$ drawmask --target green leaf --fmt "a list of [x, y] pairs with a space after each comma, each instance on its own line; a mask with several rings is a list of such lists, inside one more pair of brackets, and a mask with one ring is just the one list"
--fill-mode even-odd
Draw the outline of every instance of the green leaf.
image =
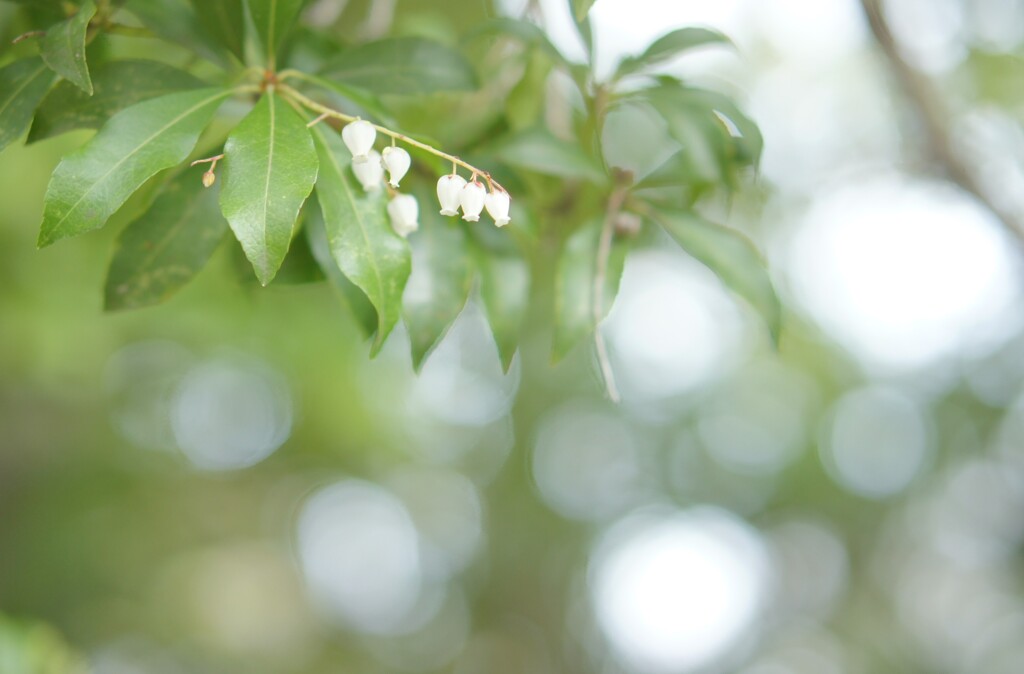
[[[558, 362], [580, 341], [594, 332], [599, 320], [594, 313], [595, 278], [597, 274], [597, 256], [601, 237], [602, 219], [598, 218], [577, 231], [566, 241], [557, 263], [555, 279], [553, 361]], [[603, 298], [600, 319], [604, 318], [610, 310], [618, 291], [628, 247], [623, 239], [612, 241], [602, 292]]]
[[75, 15], [49, 29], [42, 41], [41, 55], [45, 63], [58, 74], [65, 78], [90, 95], [94, 92], [86, 59], [86, 40], [89, 23], [96, 12], [96, 6], [92, 0], [86, 0]]
[[493, 149], [493, 154], [500, 160], [512, 166], [547, 175], [586, 180], [598, 184], [606, 183], [606, 176], [601, 167], [576, 144], [557, 138], [544, 128], [538, 127], [517, 134], [500, 141]]
[[327, 78], [380, 94], [423, 94], [441, 91], [466, 91], [475, 89], [478, 84], [472, 67], [461, 54], [439, 43], [415, 37], [386, 39], [361, 45], [341, 53], [324, 66], [322, 73]]
[[307, 203], [307, 210], [304, 230], [310, 251], [324, 273], [331, 283], [339, 292], [343, 300], [352, 312], [357, 324], [364, 335], [370, 337], [376, 332], [378, 324], [378, 314], [363, 291], [350, 281], [340, 270], [332, 255], [321, 208], [315, 194]]
[[367, 193], [357, 187], [347, 172], [352, 158], [337, 133], [318, 125], [313, 127], [313, 136], [321, 164], [316, 191], [323, 215], [331, 254], [343, 274], [364, 292], [377, 311], [378, 318], [377, 333], [370, 355], [376, 354], [400, 317], [403, 291], [410, 274], [411, 256], [408, 243], [392, 231], [387, 214], [383, 192]]
[[731, 41], [720, 32], [703, 28], [688, 27], [672, 31], [653, 42], [643, 53], [638, 56], [624, 58], [619, 65], [616, 74], [616, 79], [660, 64], [686, 51], [705, 46], [718, 44], [731, 45]]
[[216, 39], [210, 36], [188, 0], [129, 0], [125, 8], [136, 16], [145, 26], [164, 39], [192, 50], [206, 59], [223, 67], [231, 67], [232, 61], [229, 54]]
[[199, 23], [210, 37], [237, 57], [240, 62], [244, 62], [244, 48], [245, 44], [244, 27], [245, 26], [243, 0], [190, 0], [198, 19]]
[[170, 94], [139, 103], [116, 114], [89, 143], [64, 158], [54, 172], [46, 193], [43, 221], [38, 243], [40, 247], [98, 228], [144, 183], [155, 174], [186, 159], [220, 104], [232, 93], [215, 87]]
[[[421, 214], [421, 229], [410, 238], [412, 250], [412, 273], [403, 296], [403, 318], [409, 334], [414, 368], [418, 371], [427, 357], [442, 339], [465, 305], [472, 287], [473, 275], [466, 235], [462, 227], [438, 215], [436, 209], [426, 207]], [[420, 196], [421, 202], [427, 202], [427, 196]]]
[[471, 40], [484, 35], [500, 34], [514, 39], [524, 44], [537, 47], [551, 58], [553, 62], [568, 66], [568, 61], [554, 45], [540, 27], [533, 23], [523, 20], [504, 17], [487, 20], [472, 30], [465, 36], [465, 40]]
[[104, 63], [93, 69], [94, 94], [90, 96], [68, 82], [60, 82], [45, 98], [36, 113], [28, 138], [30, 143], [81, 128], [98, 129], [114, 114], [139, 102], [177, 91], [196, 89], [205, 85], [202, 81], [184, 71], [158, 61], [144, 60], [123, 60]]
[[586, 19], [589, 12], [596, 0], [571, 0], [573, 13], [574, 18], [576, 22], [581, 22]]
[[530, 277], [529, 268], [524, 258], [513, 255], [498, 255], [478, 249], [475, 259], [480, 272], [480, 294], [504, 370], [508, 371], [519, 345], [528, 306]]
[[658, 211], [654, 217], [677, 243], [687, 252], [717, 275], [729, 288], [749, 302], [761, 315], [768, 326], [773, 342], [778, 343], [781, 326], [781, 306], [760, 253], [749, 239], [735, 230], [709, 221], [692, 212], [666, 212]]
[[586, 7], [581, 8], [581, 3], [577, 0], [569, 0], [570, 8], [570, 12], [573, 17], [573, 22], [586, 50], [587, 62], [589, 64], [593, 63], [594, 57], [595, 46], [592, 27], [591, 23], [587, 15], [594, 0], [590, 0]]
[[247, 0], [251, 18], [267, 55], [266, 63], [273, 69], [276, 63], [276, 57], [289, 31], [295, 22], [306, 0]]
[[223, 212], [252, 265], [261, 284], [265, 286], [273, 279], [284, 259], [291, 241], [300, 209], [311, 192], [317, 176], [318, 164], [317, 155], [304, 120], [270, 87], [256, 106], [231, 133], [225, 145], [226, 172], [220, 200]]
[[206, 264], [229, 228], [219, 210], [216, 186], [208, 189], [202, 186], [201, 171], [185, 171], [171, 181], [146, 212], [121, 232], [107, 278], [105, 290], [105, 306], [107, 310], [132, 309], [163, 302], [191, 280]]
[[13, 62], [0, 69], [0, 151], [22, 135], [29, 126], [34, 112], [54, 80], [54, 76], [38, 56]]

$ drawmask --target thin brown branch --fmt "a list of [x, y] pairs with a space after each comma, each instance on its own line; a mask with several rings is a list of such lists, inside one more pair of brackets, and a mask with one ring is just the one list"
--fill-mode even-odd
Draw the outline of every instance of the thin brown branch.
[[898, 43], [889, 26], [884, 13], [883, 0], [860, 0], [874, 38], [883, 53], [909, 104], [922, 125], [932, 158], [942, 170], [947, 179], [971, 195], [997, 217], [1008, 233], [1012, 235], [1020, 246], [1024, 248], [1024, 217], [999, 203], [989, 195], [984, 184], [955, 146], [949, 123], [949, 114], [941, 97], [932, 82], [905, 59]]

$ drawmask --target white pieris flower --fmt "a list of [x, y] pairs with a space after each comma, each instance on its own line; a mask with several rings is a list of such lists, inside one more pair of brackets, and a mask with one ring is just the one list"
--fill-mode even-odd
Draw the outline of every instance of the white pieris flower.
[[374, 150], [369, 150], [366, 161], [360, 162], [353, 159], [352, 169], [355, 176], [366, 192], [374, 192], [380, 190], [384, 176], [384, 168], [381, 161], [381, 154]]
[[376, 137], [376, 130], [373, 125], [364, 120], [357, 120], [350, 123], [343, 128], [341, 134], [344, 142], [353, 156], [353, 161], [358, 164], [368, 161], [368, 155], [374, 144]]
[[387, 209], [394, 231], [404, 238], [418, 229], [418, 202], [414, 196], [406, 194], [398, 194], [387, 204]]
[[441, 177], [437, 184], [437, 195], [441, 208], [440, 214], [447, 216], [456, 216], [460, 205], [460, 195], [467, 182], [464, 178], [456, 174], [450, 174]]
[[463, 219], [470, 222], [475, 222], [479, 220], [479, 216], [483, 209], [487, 190], [480, 182], [474, 180], [464, 186], [460, 193], [460, 202], [463, 212]]
[[487, 211], [494, 220], [497, 227], [502, 227], [510, 222], [509, 214], [510, 200], [508, 193], [502, 190], [496, 190], [487, 194], [485, 198], [485, 206]]
[[399, 182], [407, 173], [411, 165], [411, 158], [408, 152], [401, 148], [393, 146], [389, 146], [383, 149], [383, 162], [389, 173], [389, 182], [393, 188], [399, 188]]

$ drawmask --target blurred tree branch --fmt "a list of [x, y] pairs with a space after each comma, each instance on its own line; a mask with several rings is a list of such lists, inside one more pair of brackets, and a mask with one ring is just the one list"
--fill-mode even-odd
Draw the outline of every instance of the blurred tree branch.
[[915, 68], [904, 58], [900, 47], [889, 26], [884, 13], [884, 0], [860, 0], [874, 38], [884, 54], [891, 70], [898, 81], [909, 104], [922, 125], [927, 141], [927, 149], [935, 163], [941, 168], [946, 178], [973, 196], [999, 219], [1005, 228], [1017, 241], [1024, 249], [1024, 217], [993, 199], [976, 173], [955, 146], [949, 123], [949, 113], [938, 91], [929, 78]]

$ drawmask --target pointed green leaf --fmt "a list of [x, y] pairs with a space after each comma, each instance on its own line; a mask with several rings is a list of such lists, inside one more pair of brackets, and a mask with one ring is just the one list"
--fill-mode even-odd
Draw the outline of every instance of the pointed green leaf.
[[45, 98], [36, 113], [28, 138], [30, 143], [77, 129], [86, 128], [98, 129], [114, 114], [139, 102], [177, 91], [190, 90], [204, 86], [203, 82], [185, 71], [157, 61], [145, 60], [123, 60], [104, 63], [93, 69], [94, 94], [90, 96], [68, 82], [60, 82]]
[[411, 257], [408, 243], [392, 231], [386, 212], [383, 192], [366, 194], [347, 173], [352, 158], [338, 135], [322, 125], [313, 126], [313, 135], [321, 163], [316, 190], [322, 211], [330, 249], [336, 263], [345, 276], [364, 292], [377, 311], [378, 317], [377, 335], [371, 353], [376, 354], [400, 317], [403, 292], [410, 273]]
[[321, 72], [326, 78], [380, 94], [421, 94], [442, 91], [464, 91], [476, 89], [477, 83], [475, 73], [472, 67], [460, 53], [438, 43], [420, 38], [404, 37], [387, 39], [361, 45], [343, 52], [325, 65]]
[[528, 265], [523, 258], [512, 255], [497, 255], [479, 249], [475, 257], [476, 264], [480, 271], [480, 294], [504, 370], [508, 371], [518, 348], [528, 305], [530, 276]]
[[208, 33], [188, 0], [129, 0], [125, 8], [136, 16], [145, 26], [167, 41], [179, 44], [194, 51], [206, 59], [222, 66], [230, 66], [232, 61], [226, 49]]
[[326, 275], [312, 253], [307, 237], [300, 233], [293, 239], [286, 256], [275, 278], [275, 284], [296, 285], [315, 283], [326, 280]]
[[225, 178], [220, 200], [223, 212], [252, 265], [261, 284], [266, 285], [273, 279], [284, 259], [290, 244], [300, 209], [311, 192], [317, 176], [318, 160], [309, 131], [301, 118], [271, 87], [230, 135], [225, 145]]
[[761, 255], [749, 239], [735, 230], [709, 221], [692, 212], [657, 212], [654, 217], [683, 249], [714, 272], [728, 287], [747, 301], [761, 314], [767, 325], [774, 342], [778, 342], [781, 325], [781, 306]]
[[595, 2], [595, 0], [571, 0], [574, 19], [578, 22], [582, 22], [587, 16], [591, 8]]
[[267, 56], [266, 62], [270, 67], [274, 67], [276, 60], [276, 56], [286, 36], [298, 17], [306, 0], [247, 0], [251, 17]]
[[105, 306], [107, 310], [132, 309], [163, 302], [191, 280], [206, 264], [227, 231], [227, 224], [219, 210], [216, 186], [208, 189], [203, 187], [199, 169], [184, 172], [171, 181], [149, 209], [121, 232], [107, 278], [105, 290]]
[[[421, 214], [421, 229], [410, 238], [413, 259], [412, 272], [403, 296], [403, 318], [409, 334], [414, 368], [418, 371], [429, 354], [441, 340], [462, 310], [472, 289], [473, 273], [465, 232], [462, 227], [440, 216], [435, 208], [425, 208]], [[426, 196], [420, 196], [421, 203], [428, 203]]]
[[500, 142], [493, 149], [493, 154], [502, 161], [510, 165], [547, 175], [586, 180], [599, 184], [606, 182], [606, 177], [602, 168], [575, 143], [571, 143], [558, 138], [545, 129], [539, 127], [519, 133]]
[[86, 40], [89, 23], [97, 11], [93, 0], [86, 0], [75, 15], [49, 29], [43, 39], [41, 50], [41, 55], [46, 64], [58, 74], [65, 78], [90, 95], [94, 92], [86, 60]]
[[[595, 277], [597, 273], [597, 257], [603, 223], [599, 218], [574, 233], [565, 243], [557, 264], [555, 281], [553, 361], [558, 362], [580, 341], [594, 332], [599, 320], [594, 314]], [[602, 293], [603, 297], [600, 319], [604, 318], [610, 310], [618, 291], [628, 246], [624, 239], [613, 240], [606, 268]]]
[[139, 103], [118, 113], [83, 147], [64, 157], [54, 172], [46, 192], [43, 221], [38, 243], [40, 247], [101, 227], [107, 220], [141, 185], [158, 172], [184, 161], [221, 103], [232, 92], [214, 88], [170, 94]]
[[331, 283], [339, 292], [343, 300], [352, 312], [361, 331], [365, 336], [370, 337], [375, 333], [378, 323], [377, 312], [364, 293], [343, 274], [332, 256], [321, 208], [316, 197], [315, 193], [307, 205], [307, 213], [304, 228], [310, 251], [317, 262]]
[[639, 56], [624, 57], [617, 70], [616, 77], [622, 77], [660, 64], [686, 51], [704, 46], [719, 44], [724, 45], [730, 45], [731, 41], [720, 32], [703, 28], [687, 27], [672, 31], [657, 39]]
[[209, 36], [236, 56], [240, 62], [244, 62], [244, 9], [242, 0], [190, 0], [200, 24]]
[[36, 57], [13, 62], [0, 69], [0, 151], [23, 134], [30, 124], [34, 112], [54, 80], [54, 76], [40, 58]]

